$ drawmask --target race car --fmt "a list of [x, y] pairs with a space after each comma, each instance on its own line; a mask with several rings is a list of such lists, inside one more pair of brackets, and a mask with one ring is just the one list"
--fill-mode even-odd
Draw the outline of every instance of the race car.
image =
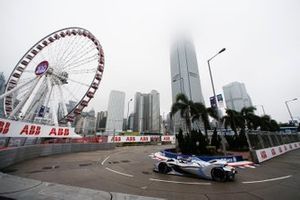
[[187, 158], [176, 158], [178, 159], [171, 158], [157, 162], [154, 166], [154, 171], [160, 173], [164, 174], [183, 175], [190, 175], [195, 176], [201, 178], [217, 181], [223, 182], [228, 181], [233, 181], [237, 172], [235, 168], [227, 165], [227, 162], [223, 160], [212, 160], [208, 162], [202, 160], [196, 157], [191, 157]]

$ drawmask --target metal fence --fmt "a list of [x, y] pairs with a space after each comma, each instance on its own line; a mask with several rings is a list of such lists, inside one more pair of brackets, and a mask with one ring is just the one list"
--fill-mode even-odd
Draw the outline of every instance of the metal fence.
[[277, 133], [273, 132], [253, 131], [248, 131], [247, 134], [248, 138], [249, 148], [255, 150], [267, 148], [295, 142], [299, 142], [300, 141], [300, 137], [299, 133]]

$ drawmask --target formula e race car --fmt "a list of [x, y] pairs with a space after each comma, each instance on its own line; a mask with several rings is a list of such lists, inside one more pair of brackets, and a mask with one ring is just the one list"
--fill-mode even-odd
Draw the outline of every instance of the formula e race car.
[[235, 168], [227, 165], [227, 162], [223, 160], [212, 160], [208, 162], [202, 160], [196, 157], [190, 157], [186, 159], [182, 158], [173, 159], [175, 158], [170, 158], [166, 160], [160, 161], [154, 165], [154, 171], [160, 173], [164, 174], [181, 175], [189, 175], [211, 180], [223, 182], [228, 181], [233, 181], [237, 172]]

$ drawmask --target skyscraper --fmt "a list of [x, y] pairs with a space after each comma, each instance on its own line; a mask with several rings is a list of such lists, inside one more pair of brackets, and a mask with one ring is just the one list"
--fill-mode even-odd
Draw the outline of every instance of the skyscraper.
[[111, 135], [115, 133], [113, 132], [121, 132], [123, 127], [124, 109], [125, 97], [125, 93], [120, 91], [116, 91], [115, 90], [111, 91], [109, 98], [107, 118], [106, 127], [106, 133]]
[[159, 133], [160, 131], [160, 96], [158, 92], [152, 89], [151, 93], [145, 94], [138, 92], [135, 94], [134, 113], [133, 130], [136, 131], [147, 133]]
[[248, 107], [253, 106], [252, 103], [251, 99], [246, 90], [245, 84], [243, 83], [237, 82], [233, 82], [223, 86], [223, 90], [226, 106], [229, 110], [230, 109], [240, 112], [243, 107]]
[[[197, 59], [194, 44], [189, 40], [185, 38], [180, 40], [179, 40], [174, 43], [171, 48], [170, 63], [171, 61], [171, 76], [172, 96], [173, 104], [176, 100], [177, 94], [182, 93], [186, 95], [188, 99], [197, 102], [205, 103], [204, 100], [201, 87], [199, 74], [198, 69]], [[175, 115], [174, 124], [177, 133], [179, 127], [181, 127], [182, 122], [178, 114]]]
[[192, 42], [186, 39], [178, 41], [172, 45], [170, 58], [171, 60], [171, 76], [172, 94], [173, 104], [175, 101], [176, 95], [180, 93], [184, 93], [189, 99], [195, 102], [199, 102], [204, 103], [204, 99], [202, 93], [199, 74], [195, 48]]
[[96, 131], [99, 132], [103, 132], [105, 130], [107, 117], [107, 111], [101, 111], [97, 113], [96, 126]]

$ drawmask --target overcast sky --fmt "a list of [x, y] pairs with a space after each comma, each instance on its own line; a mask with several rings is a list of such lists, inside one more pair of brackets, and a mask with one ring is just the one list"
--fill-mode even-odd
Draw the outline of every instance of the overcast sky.
[[[0, 0], [0, 23], [1, 27], [0, 48], [0, 69], [8, 76], [16, 64], [26, 51], [39, 40], [48, 34], [62, 28], [76, 26], [88, 29], [98, 38], [104, 49], [106, 61], [104, 76], [96, 95], [91, 104], [96, 111], [107, 110], [109, 94], [111, 90], [120, 90], [126, 93], [125, 117], [127, 113], [127, 102], [137, 91], [147, 93], [154, 89], [160, 93], [161, 107], [161, 115], [168, 113], [172, 102], [171, 93], [170, 60], [170, 42], [176, 33], [187, 32], [193, 39], [197, 53], [198, 64], [203, 93], [207, 107], [209, 103], [209, 98], [212, 94], [207, 64], [207, 60], [225, 46], [226, 51], [214, 59], [211, 63], [217, 94], [222, 92], [222, 86], [234, 81], [243, 82], [254, 104], [263, 105], [267, 114], [279, 121], [284, 122], [290, 119], [284, 103], [288, 99], [299, 98], [299, 100], [288, 103], [294, 117], [300, 119], [300, 114], [300, 0], [251, 0], [247, 1], [241, 0], [224, 1], [178, 0], [94, 0], [63, 0]], [[258, 114], [262, 114], [261, 107], [258, 107]], [[132, 102], [129, 110], [133, 110]]]

